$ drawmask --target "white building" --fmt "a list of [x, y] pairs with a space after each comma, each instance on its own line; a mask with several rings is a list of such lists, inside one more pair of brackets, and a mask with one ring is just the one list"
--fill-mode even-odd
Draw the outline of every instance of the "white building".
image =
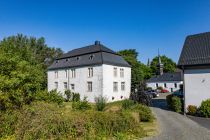
[[97, 40], [94, 45], [87, 46], [82, 48], [75, 49], [65, 54], [61, 57], [56, 59], [52, 65], [48, 69], [48, 91], [55, 89], [63, 94], [65, 90], [70, 89], [71, 91], [79, 93], [82, 100], [86, 96], [88, 97], [88, 101], [94, 102], [95, 97], [101, 95], [107, 98], [108, 102], [115, 101], [127, 98], [129, 98], [130, 94], [131, 82], [131, 69], [129, 64], [119, 55], [113, 51], [104, 46]]
[[183, 70], [184, 78], [184, 86], [185, 106], [185, 111], [189, 104], [190, 105], [195, 105], [199, 107], [202, 101], [207, 99], [210, 98], [210, 32], [206, 32], [208, 33], [204, 33], [193, 35], [188, 36], [185, 41], [179, 60], [178, 64], [181, 69]]
[[152, 77], [148, 80], [147, 81], [147, 87], [149, 87], [155, 90], [156, 89], [159, 87], [163, 87], [161, 88], [168, 90], [169, 92], [173, 92], [180, 89], [180, 85], [184, 84], [183, 83], [182, 76], [181, 72], [165, 73], [164, 74], [163, 69], [164, 65], [161, 63], [161, 59], [159, 54], [158, 56], [158, 60], [159, 60], [157, 67], [158, 71], [157, 69], [157, 75], [156, 75]]

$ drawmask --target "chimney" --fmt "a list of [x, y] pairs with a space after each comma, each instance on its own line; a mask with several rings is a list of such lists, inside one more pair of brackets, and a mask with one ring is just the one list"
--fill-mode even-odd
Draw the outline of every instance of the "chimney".
[[100, 41], [97, 41], [96, 39], [95, 44], [96, 45], [100, 45]]

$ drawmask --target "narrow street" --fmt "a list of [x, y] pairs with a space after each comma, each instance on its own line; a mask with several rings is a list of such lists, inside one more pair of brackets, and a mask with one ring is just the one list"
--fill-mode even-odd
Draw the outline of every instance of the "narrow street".
[[160, 133], [158, 136], [147, 138], [144, 139], [146, 140], [210, 140], [210, 130], [207, 130], [209, 129], [203, 127], [194, 121], [185, 116], [178, 113], [173, 112], [167, 109], [166, 99], [166, 94], [161, 94], [160, 97], [154, 99], [153, 102], [153, 107], [151, 107], [157, 119], [159, 125]]

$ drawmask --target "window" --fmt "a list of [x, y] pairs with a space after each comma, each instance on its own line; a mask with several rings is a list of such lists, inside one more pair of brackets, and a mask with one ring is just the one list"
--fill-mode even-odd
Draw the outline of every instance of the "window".
[[74, 90], [75, 89], [75, 85], [73, 84], [71, 84], [71, 90]]
[[94, 55], [90, 55], [89, 58], [89, 60], [93, 60]]
[[117, 68], [115, 66], [114, 71], [114, 77], [117, 77]]
[[77, 62], [80, 58], [81, 57], [76, 57]]
[[121, 82], [121, 90], [124, 91], [125, 89], [125, 82]]
[[118, 82], [113, 82], [113, 91], [116, 92], [118, 91]]
[[164, 82], [164, 87], [167, 88], [167, 84], [165, 83]]
[[75, 69], [71, 69], [72, 78], [75, 78], [76, 76], [76, 74]]
[[55, 88], [57, 91], [58, 87], [58, 82], [55, 82]]
[[55, 78], [58, 78], [58, 71], [55, 71]]
[[93, 77], [93, 68], [88, 68], [88, 77]]
[[64, 82], [64, 89], [67, 90], [67, 82]]
[[68, 76], [67, 69], [66, 71], [65, 69], [65, 73], [66, 79]]
[[158, 88], [158, 83], [156, 83], [156, 88]]
[[92, 82], [87, 82], [88, 90], [88, 92], [92, 92]]
[[124, 77], [124, 69], [122, 67], [120, 70], [120, 77]]
[[177, 83], [174, 83], [174, 87], [177, 88]]

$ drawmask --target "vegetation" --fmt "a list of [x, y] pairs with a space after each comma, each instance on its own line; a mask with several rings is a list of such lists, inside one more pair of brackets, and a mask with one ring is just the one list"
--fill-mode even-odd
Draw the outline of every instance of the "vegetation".
[[131, 109], [131, 107], [136, 103], [132, 100], [126, 99], [122, 102], [122, 108], [125, 109]]
[[174, 96], [171, 94], [167, 96], [166, 99], [168, 107], [176, 112], [180, 113], [181, 111], [182, 113], [183, 108], [183, 104], [181, 100], [182, 99], [176, 96]]
[[202, 116], [206, 117], [210, 117], [210, 99], [208, 99], [204, 101], [203, 100], [199, 109], [199, 110]]
[[72, 107], [73, 109], [80, 110], [87, 110], [91, 109], [91, 106], [89, 102], [88, 104], [87, 97], [84, 97], [83, 101], [76, 101], [78, 102], [74, 101], [73, 100]]
[[95, 98], [96, 108], [97, 111], [103, 111], [105, 109], [106, 105], [107, 99], [101, 95], [100, 96]]
[[197, 106], [193, 105], [189, 105], [187, 108], [189, 116], [190, 115], [195, 115], [197, 112], [198, 111]]

